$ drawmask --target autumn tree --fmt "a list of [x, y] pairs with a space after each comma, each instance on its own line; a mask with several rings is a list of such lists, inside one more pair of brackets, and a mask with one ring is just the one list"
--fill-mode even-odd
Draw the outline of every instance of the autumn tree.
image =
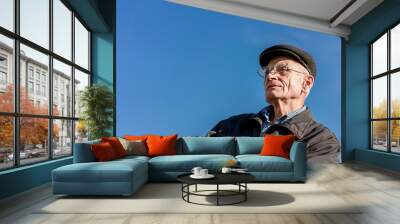
[[[24, 149], [26, 145], [33, 145], [42, 144], [43, 146], [47, 143], [48, 135], [48, 118], [43, 118], [21, 117], [20, 120], [20, 148]], [[13, 144], [13, 121], [12, 116], [0, 116], [0, 147], [5, 148], [12, 148]], [[37, 114], [46, 115], [48, 112], [48, 107], [46, 106], [36, 105], [29, 99], [29, 95], [24, 87], [20, 87], [20, 107], [21, 113], [26, 114]], [[0, 93], [0, 111], [7, 112], [13, 112], [14, 103], [13, 92], [13, 85], [8, 85], [5, 93]], [[53, 128], [53, 138], [58, 137], [59, 133], [59, 128], [55, 125]]]
[[[387, 121], [374, 121], [373, 129], [374, 139], [378, 138], [381, 139], [386, 139], [387, 133]], [[373, 118], [386, 118], [388, 117], [387, 108], [387, 100], [383, 100], [375, 107], [373, 107]], [[394, 120], [393, 120], [391, 124], [391, 128], [392, 142], [398, 142], [400, 137], [400, 121]], [[399, 118], [400, 116], [400, 100], [398, 99], [393, 99], [391, 102], [391, 117], [395, 118]]]

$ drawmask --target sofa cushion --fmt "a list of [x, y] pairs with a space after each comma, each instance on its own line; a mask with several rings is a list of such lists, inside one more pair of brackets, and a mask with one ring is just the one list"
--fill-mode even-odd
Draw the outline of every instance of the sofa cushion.
[[292, 172], [293, 170], [293, 165], [292, 161], [289, 160], [282, 157], [274, 156], [270, 156], [250, 155], [239, 155], [235, 157], [238, 161], [241, 168], [247, 168], [249, 172]]
[[171, 171], [178, 172], [191, 172], [192, 167], [202, 167], [208, 169], [213, 172], [219, 171], [227, 162], [227, 161], [231, 159], [236, 159], [230, 155], [225, 155], [207, 154], [205, 155], [184, 155], [164, 156], [154, 157], [149, 160], [149, 170], [154, 172], [155, 171], [160, 171], [167, 172]]
[[73, 162], [76, 163], [92, 162], [96, 161], [96, 159], [92, 151], [91, 150], [91, 145], [94, 144], [98, 144], [102, 141], [99, 139], [96, 140], [84, 142], [75, 143], [74, 148], [73, 158]]
[[234, 155], [235, 151], [235, 146], [234, 137], [182, 137], [180, 144], [181, 149], [181, 154], [189, 155], [210, 154], [219, 154]]
[[264, 143], [264, 137], [236, 137], [236, 143], [237, 141], [236, 148], [236, 155], [251, 154], [258, 154], [260, 153]]
[[[105, 162], [100, 162], [80, 163], [72, 164], [60, 167], [52, 171], [53, 181], [64, 182], [128, 182], [132, 181], [132, 177], [134, 172], [142, 172], [142, 170], [148, 170], [143, 167], [147, 166], [146, 162], [139, 159], [132, 159], [128, 160], [121, 159], [123, 160], [117, 160]], [[147, 172], [145, 173], [142, 174], [147, 176]]]

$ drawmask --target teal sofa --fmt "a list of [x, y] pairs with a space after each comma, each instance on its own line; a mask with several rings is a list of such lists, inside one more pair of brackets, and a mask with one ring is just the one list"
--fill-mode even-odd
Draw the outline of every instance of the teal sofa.
[[258, 155], [263, 145], [263, 137], [182, 137], [177, 140], [176, 148], [178, 155], [150, 157], [142, 156], [128, 156], [121, 159], [104, 162], [96, 162], [89, 145], [99, 142], [95, 141], [75, 144], [74, 163], [52, 170], [52, 185], [54, 194], [83, 195], [132, 195], [142, 186], [148, 182], [176, 181], [176, 177], [181, 174], [190, 172], [193, 167], [199, 166], [208, 169], [212, 172], [219, 172], [228, 160], [235, 159], [242, 168], [247, 168], [249, 172], [255, 176], [257, 182], [306, 182], [306, 150], [304, 142], [295, 141], [291, 148], [290, 159], [273, 156], [262, 156]]

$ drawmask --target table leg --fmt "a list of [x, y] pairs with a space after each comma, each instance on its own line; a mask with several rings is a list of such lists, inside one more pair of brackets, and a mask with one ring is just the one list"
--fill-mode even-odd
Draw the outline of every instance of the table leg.
[[247, 181], [245, 184], [245, 201], [247, 201], [247, 191], [248, 193], [247, 185]]
[[188, 190], [187, 197], [187, 201], [190, 202], [189, 198], [190, 192], [190, 184], [188, 184], [187, 187], [187, 192]]
[[197, 184], [195, 184], [195, 192], [197, 192], [198, 191], [197, 186]]
[[217, 206], [219, 206], [219, 184], [217, 184]]

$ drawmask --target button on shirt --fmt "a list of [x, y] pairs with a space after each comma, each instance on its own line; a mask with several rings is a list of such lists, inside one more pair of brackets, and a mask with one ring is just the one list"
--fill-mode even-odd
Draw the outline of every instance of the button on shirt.
[[262, 116], [264, 116], [262, 127], [261, 135], [263, 136], [270, 126], [276, 124], [281, 124], [295, 116], [300, 113], [306, 110], [306, 106], [304, 106], [301, 108], [297, 110], [290, 112], [287, 114], [277, 119], [273, 122], [271, 122], [269, 118], [271, 113], [273, 113], [273, 109], [272, 105], [265, 107], [261, 112]]

